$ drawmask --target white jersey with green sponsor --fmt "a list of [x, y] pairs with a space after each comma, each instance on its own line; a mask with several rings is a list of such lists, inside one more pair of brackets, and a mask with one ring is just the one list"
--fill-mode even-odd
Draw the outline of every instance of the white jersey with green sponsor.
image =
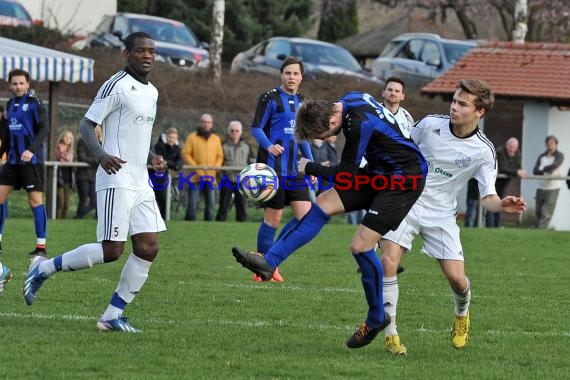
[[125, 188], [135, 190], [151, 189], [148, 182], [147, 164], [152, 134], [152, 130], [157, 108], [158, 91], [150, 82], [144, 83], [136, 79], [125, 69], [116, 74], [104, 83], [86, 114], [86, 118], [102, 126], [103, 130], [103, 149], [109, 154], [127, 161], [116, 174], [109, 175], [99, 166], [96, 179], [96, 190], [111, 188]]
[[493, 145], [483, 132], [477, 128], [470, 136], [463, 138], [458, 137], [453, 134], [451, 128], [450, 117], [442, 115], [431, 115], [422, 119], [411, 128], [411, 136], [414, 142], [418, 145], [428, 164], [428, 173], [425, 187], [416, 204], [444, 213], [456, 214], [457, 199], [458, 191], [467, 183], [470, 178], [474, 178], [478, 181], [481, 198], [496, 193], [495, 182], [497, 176], [496, 153]]

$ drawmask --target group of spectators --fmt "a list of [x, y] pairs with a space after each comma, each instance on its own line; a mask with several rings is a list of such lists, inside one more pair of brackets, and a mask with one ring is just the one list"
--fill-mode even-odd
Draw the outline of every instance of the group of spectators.
[[[538, 186], [535, 197], [535, 227], [541, 229], [548, 228], [554, 212], [562, 182], [548, 177], [558, 177], [563, 175], [561, 168], [565, 157], [558, 149], [558, 140], [554, 135], [550, 135], [545, 138], [546, 150], [538, 156], [532, 172], [533, 175], [545, 177], [538, 181]], [[522, 168], [522, 156], [519, 147], [519, 140], [514, 137], [510, 137], [503, 146], [497, 147], [496, 152], [498, 175], [495, 186], [498, 195], [502, 197], [506, 194], [506, 190], [512, 180], [528, 177], [527, 171]], [[476, 227], [478, 216], [479, 191], [477, 181], [473, 178], [468, 182], [465, 222], [465, 227]], [[501, 227], [501, 213], [486, 212], [484, 219], [486, 227], [495, 228]]]

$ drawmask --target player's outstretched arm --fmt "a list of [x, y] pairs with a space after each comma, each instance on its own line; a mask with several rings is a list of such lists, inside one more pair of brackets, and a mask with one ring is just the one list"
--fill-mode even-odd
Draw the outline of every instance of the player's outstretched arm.
[[487, 196], [482, 199], [482, 203], [483, 207], [489, 211], [494, 212], [502, 212], [519, 214], [525, 211], [527, 206], [526, 202], [522, 198], [513, 196], [507, 196], [501, 199], [496, 194], [492, 194]]

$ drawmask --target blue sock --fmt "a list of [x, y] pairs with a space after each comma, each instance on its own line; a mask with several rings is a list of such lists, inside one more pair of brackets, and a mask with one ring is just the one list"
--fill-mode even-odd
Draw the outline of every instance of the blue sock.
[[328, 222], [331, 218], [314, 202], [311, 208], [307, 214], [278, 240], [267, 252], [264, 256], [269, 265], [275, 268], [297, 249], [304, 245], [313, 239]]
[[5, 223], [7, 216], [7, 205], [5, 204], [0, 204], [0, 234], [3, 234], [3, 231]]
[[126, 307], [127, 303], [121, 298], [120, 297], [117, 292], [114, 292], [110, 301], [110, 304], [115, 307], [119, 309], [124, 310]]
[[384, 320], [385, 316], [383, 304], [383, 291], [382, 287], [383, 275], [383, 268], [373, 248], [371, 250], [353, 255], [360, 268], [362, 277], [361, 279], [369, 309], [366, 321], [367, 325], [373, 328], [378, 328]]
[[35, 230], [37, 238], [41, 238], [45, 239], [47, 234], [47, 216], [45, 208], [43, 204], [40, 205], [33, 208], [32, 207], [33, 217], [34, 215]]
[[282, 237], [283, 236], [289, 232], [299, 220], [294, 217], [282, 228], [282, 229], [280, 232], [278, 237], [277, 240], [281, 239]]
[[262, 222], [260, 226], [258, 231], [257, 242], [257, 252], [263, 253], [267, 252], [274, 242], [275, 235], [277, 230], [277, 228], [271, 226], [264, 222]]

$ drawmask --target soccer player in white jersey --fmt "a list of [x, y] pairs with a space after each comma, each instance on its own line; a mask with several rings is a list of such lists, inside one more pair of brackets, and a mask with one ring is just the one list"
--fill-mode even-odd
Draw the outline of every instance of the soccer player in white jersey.
[[469, 339], [469, 307], [471, 296], [470, 283], [465, 273], [463, 252], [459, 236], [460, 231], [456, 221], [456, 197], [459, 190], [472, 177], [478, 181], [483, 206], [489, 211], [496, 212], [521, 213], [526, 209], [526, 203], [520, 198], [509, 195], [500, 200], [495, 190], [495, 181], [497, 174], [495, 147], [478, 127], [478, 122], [492, 108], [494, 96], [490, 88], [480, 79], [459, 80], [451, 103], [449, 116], [427, 116], [411, 128], [411, 137], [418, 146], [428, 162], [428, 175], [423, 192], [397, 230], [386, 233], [381, 243], [384, 271], [383, 292], [385, 309], [392, 321], [385, 331], [387, 351], [397, 355], [406, 354], [406, 348], [400, 341], [396, 327], [396, 311], [398, 299], [397, 267], [403, 254], [411, 249], [413, 239], [419, 234], [423, 241], [422, 252], [437, 260], [451, 287], [455, 306], [455, 316], [451, 338], [453, 348], [463, 348]]
[[[38, 289], [53, 273], [61, 271], [74, 271], [115, 261], [122, 255], [127, 237], [131, 236], [133, 251], [126, 261], [117, 287], [108, 306], [97, 323], [97, 328], [102, 331], [141, 332], [129, 323], [123, 312], [127, 304], [131, 303], [146, 281], [150, 267], [158, 253], [157, 233], [166, 229], [155, 200], [154, 193], [148, 182], [147, 162], [151, 163], [156, 171], [165, 171], [166, 163], [162, 156], [153, 155], [149, 150], [153, 125], [156, 113], [158, 90], [147, 80], [155, 60], [155, 43], [148, 34], [140, 32], [129, 34], [125, 41], [126, 68], [117, 73], [104, 83], [80, 124], [82, 137], [100, 162], [96, 178], [98, 224], [97, 229], [97, 243], [86, 244], [51, 259], [37, 256], [31, 262], [23, 290], [25, 301], [29, 306], [34, 302]], [[99, 145], [95, 133], [97, 124], [103, 127], [103, 146]]]

